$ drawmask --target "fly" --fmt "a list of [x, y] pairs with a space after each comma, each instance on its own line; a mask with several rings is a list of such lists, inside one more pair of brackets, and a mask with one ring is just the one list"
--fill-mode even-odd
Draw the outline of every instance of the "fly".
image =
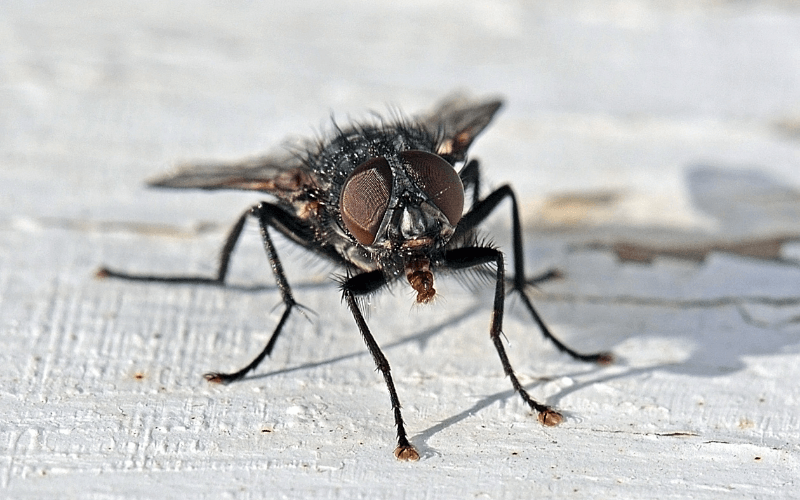
[[[419, 454], [408, 439], [389, 364], [364, 319], [359, 300], [397, 281], [405, 281], [416, 293], [417, 303], [430, 303], [436, 295], [434, 276], [440, 270], [478, 269], [490, 273], [496, 287], [489, 332], [505, 373], [524, 401], [538, 413], [538, 420], [545, 426], [556, 426], [564, 419], [558, 411], [533, 399], [520, 383], [510, 363], [501, 338], [506, 290], [505, 259], [500, 249], [480, 242], [476, 235], [478, 227], [505, 199], [511, 202], [514, 277], [509, 280], [512, 291], [517, 293], [540, 330], [559, 350], [579, 360], [604, 364], [614, 361], [611, 353], [581, 354], [559, 341], [548, 329], [525, 292], [535, 280], [525, 279], [521, 226], [516, 195], [507, 184], [481, 199], [479, 161], [467, 158], [467, 150], [502, 105], [500, 99], [475, 100], [453, 95], [438, 104], [432, 111], [413, 119], [396, 118], [338, 128], [327, 140], [307, 141], [294, 154], [270, 155], [228, 164], [211, 163], [191, 165], [148, 183], [153, 187], [208, 190], [229, 189], [261, 191], [273, 197], [244, 211], [230, 231], [222, 248], [216, 277], [138, 275], [101, 267], [97, 276], [141, 281], [224, 285], [232, 253], [249, 216], [259, 223], [262, 239], [285, 309], [265, 347], [248, 365], [233, 373], [212, 372], [205, 375], [207, 381], [225, 384], [242, 379], [270, 354], [291, 312], [298, 306], [270, 235], [274, 230], [310, 251], [333, 262], [346, 273], [340, 279], [341, 293], [388, 388], [397, 432], [396, 458], [407, 461], [419, 459]], [[466, 193], [472, 202], [465, 210]]]

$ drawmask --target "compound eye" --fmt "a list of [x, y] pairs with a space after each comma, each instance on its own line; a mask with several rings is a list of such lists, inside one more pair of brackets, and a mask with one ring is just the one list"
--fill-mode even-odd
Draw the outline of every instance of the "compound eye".
[[356, 167], [345, 182], [340, 199], [340, 211], [344, 225], [351, 234], [363, 245], [371, 245], [374, 241], [389, 204], [392, 188], [392, 174], [390, 165], [384, 157], [377, 157], [367, 161]]
[[451, 225], [456, 226], [462, 216], [464, 205], [464, 189], [460, 177], [449, 163], [436, 154], [417, 150], [411, 150], [400, 153], [400, 157], [406, 165], [406, 171], [421, 190], [428, 196], [430, 200], [447, 218]]

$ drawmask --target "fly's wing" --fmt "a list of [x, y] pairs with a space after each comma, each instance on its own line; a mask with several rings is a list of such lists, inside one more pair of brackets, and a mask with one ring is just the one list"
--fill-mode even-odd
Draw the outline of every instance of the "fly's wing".
[[[299, 157], [287, 154], [263, 156], [232, 163], [201, 163], [184, 165], [174, 172], [147, 182], [149, 186], [166, 188], [215, 190], [228, 189], [262, 191], [285, 197], [294, 197], [300, 192], [315, 188], [316, 184], [312, 171]], [[420, 125], [440, 139], [437, 153], [453, 163], [464, 160], [468, 148], [480, 132], [487, 126], [502, 103], [497, 99], [477, 100], [454, 94], [441, 102], [430, 113], [419, 118]]]
[[315, 184], [311, 171], [299, 157], [287, 154], [282, 156], [277, 155], [258, 157], [235, 162], [226, 163], [220, 162], [182, 164], [176, 171], [148, 181], [148, 186], [164, 188], [217, 190], [226, 189], [263, 191], [280, 196], [290, 197], [301, 191], [313, 188]]
[[490, 99], [476, 100], [458, 94], [447, 97], [442, 101], [428, 114], [419, 118], [419, 123], [429, 131], [440, 138], [437, 154], [451, 160], [452, 163], [464, 160], [467, 150], [473, 141], [488, 125], [502, 104], [500, 99]]

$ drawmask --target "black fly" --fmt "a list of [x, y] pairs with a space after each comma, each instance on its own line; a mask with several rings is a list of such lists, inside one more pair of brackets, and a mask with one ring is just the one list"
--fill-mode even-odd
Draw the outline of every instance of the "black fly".
[[[338, 128], [331, 139], [303, 145], [296, 154], [261, 157], [233, 164], [194, 165], [148, 183], [152, 186], [169, 188], [232, 189], [260, 191], [274, 196], [274, 201], [259, 203], [242, 214], [228, 235], [221, 253], [217, 275], [213, 278], [177, 276], [134, 275], [105, 268], [98, 271], [98, 276], [134, 280], [177, 283], [224, 284], [231, 255], [248, 217], [253, 216], [260, 225], [262, 240], [286, 309], [264, 349], [251, 363], [235, 373], [209, 373], [205, 377], [209, 382], [228, 383], [241, 379], [270, 354], [292, 310], [297, 306], [269, 232], [275, 231], [343, 268], [346, 274], [340, 283], [343, 297], [386, 384], [390, 395], [397, 431], [398, 445], [394, 453], [399, 460], [418, 460], [418, 453], [407, 437], [400, 406], [387, 359], [372, 335], [357, 300], [403, 278], [416, 293], [417, 303], [430, 303], [435, 296], [434, 273], [439, 270], [490, 269], [496, 286], [489, 335], [515, 390], [538, 415], [539, 422], [550, 427], [562, 421], [561, 413], [532, 399], [517, 378], [509, 362], [501, 337], [506, 288], [504, 255], [499, 249], [477, 242], [476, 229], [503, 200], [511, 200], [514, 275], [510, 283], [546, 338], [575, 359], [605, 364], [613, 360], [611, 353], [580, 354], [553, 337], [524, 291], [533, 282], [525, 279], [521, 228], [517, 200], [510, 186], [504, 185], [483, 198], [479, 197], [480, 178], [477, 160], [466, 161], [467, 149], [489, 123], [501, 105], [500, 100], [473, 100], [451, 96], [427, 114], [412, 120], [400, 119]], [[471, 206], [464, 212], [465, 190], [471, 191]]]

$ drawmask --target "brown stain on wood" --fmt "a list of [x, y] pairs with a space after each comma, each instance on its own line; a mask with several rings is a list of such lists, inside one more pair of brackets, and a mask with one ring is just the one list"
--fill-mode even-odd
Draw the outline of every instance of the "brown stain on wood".
[[782, 260], [781, 254], [782, 246], [789, 241], [797, 240], [799, 236], [779, 236], [745, 240], [737, 242], [712, 242], [694, 245], [690, 244], [672, 246], [666, 245], [651, 245], [627, 242], [619, 242], [611, 245], [611, 249], [620, 261], [626, 262], [651, 263], [658, 257], [665, 257], [698, 262], [703, 262], [711, 252], [726, 253], [765, 260]]
[[590, 218], [602, 217], [604, 211], [611, 210], [621, 198], [621, 193], [601, 191], [599, 192], [583, 192], [565, 193], [549, 197], [541, 208], [537, 217], [549, 225], [560, 225], [573, 226], [583, 223]]

